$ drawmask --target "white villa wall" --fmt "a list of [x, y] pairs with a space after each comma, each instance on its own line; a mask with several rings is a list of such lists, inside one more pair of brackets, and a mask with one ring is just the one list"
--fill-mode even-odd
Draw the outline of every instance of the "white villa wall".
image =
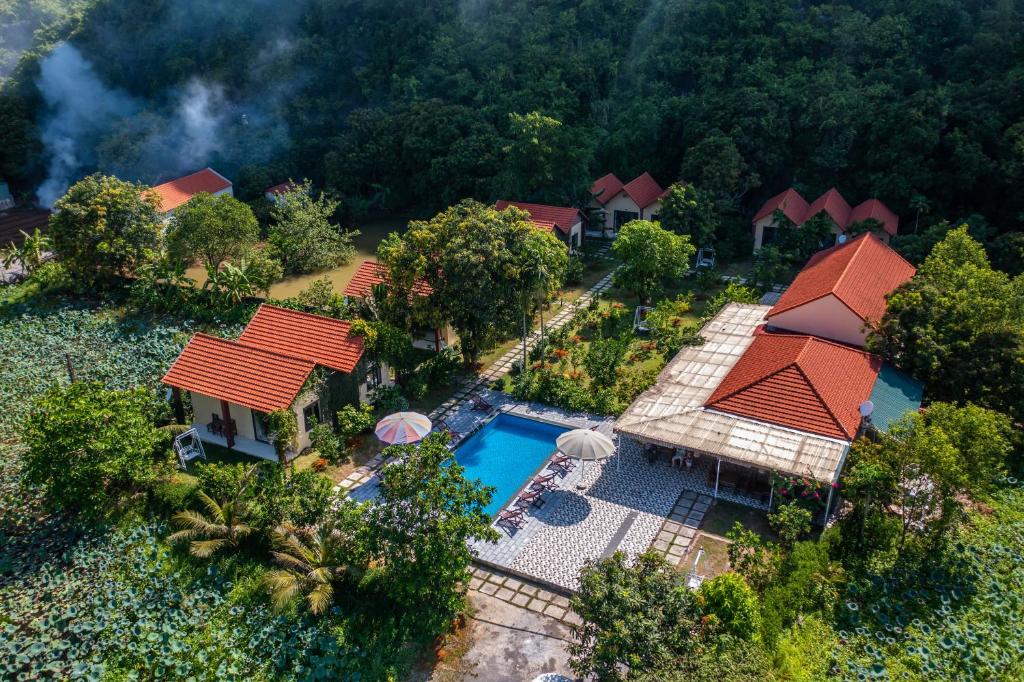
[[867, 333], [863, 330], [864, 322], [844, 304], [832, 294], [827, 296], [767, 318], [767, 324], [777, 328], [795, 332], [810, 334], [861, 347], [865, 344]]
[[[777, 223], [773, 215], [769, 215], [754, 223], [754, 252], [758, 251], [763, 244], [764, 231], [766, 227], [774, 227]], [[837, 243], [839, 235], [843, 233], [839, 226], [833, 222], [832, 224], [831, 231], [834, 236], [833, 244]]]
[[641, 218], [654, 221], [656, 216], [660, 217], [662, 202], [659, 200], [642, 210]]
[[[191, 391], [194, 423], [206, 425], [212, 421], [212, 413], [222, 418], [221, 404], [219, 399], [197, 393]], [[252, 411], [248, 408], [233, 403], [229, 403], [230, 416], [235, 422], [239, 437], [255, 440], [255, 435], [252, 417]], [[204, 436], [205, 430], [200, 429], [200, 436]]]
[[614, 230], [614, 214], [616, 210], [629, 211], [637, 213], [638, 217], [642, 217], [641, 211], [634, 201], [623, 190], [607, 202], [604, 207], [606, 212], [605, 228], [609, 230]]

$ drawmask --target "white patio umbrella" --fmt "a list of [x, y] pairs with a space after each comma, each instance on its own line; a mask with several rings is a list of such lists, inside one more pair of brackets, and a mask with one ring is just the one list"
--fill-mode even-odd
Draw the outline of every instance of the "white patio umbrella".
[[429, 418], [424, 415], [413, 412], [398, 412], [385, 417], [378, 422], [375, 429], [376, 436], [383, 442], [388, 445], [418, 442], [431, 432], [432, 424]]
[[[570, 458], [582, 461], [581, 478], [585, 470], [586, 461], [600, 461], [608, 458], [615, 453], [615, 445], [609, 437], [594, 430], [586, 429], [575, 429], [559, 436], [556, 440], [556, 446], [558, 451]], [[580, 485], [576, 486], [581, 489], [586, 486]]]

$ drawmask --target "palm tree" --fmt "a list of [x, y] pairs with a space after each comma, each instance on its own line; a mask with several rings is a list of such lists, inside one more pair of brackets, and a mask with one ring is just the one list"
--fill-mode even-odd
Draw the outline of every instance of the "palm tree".
[[325, 612], [333, 602], [335, 582], [346, 575], [360, 576], [363, 571], [346, 560], [351, 538], [342, 532], [334, 524], [326, 523], [314, 529], [302, 529], [289, 526], [280, 526], [273, 531], [274, 546], [278, 549], [270, 553], [283, 568], [268, 571], [264, 578], [264, 586], [270, 593], [275, 610], [283, 610], [296, 598], [300, 596], [305, 600], [311, 613], [319, 615]]
[[230, 501], [219, 504], [201, 490], [196, 495], [207, 513], [190, 510], [184, 510], [172, 516], [172, 522], [181, 529], [167, 537], [171, 543], [190, 541], [189, 552], [193, 557], [205, 559], [224, 549], [237, 550], [243, 540], [253, 532], [253, 528], [243, 522], [244, 504], [239, 495]]
[[22, 236], [22, 244], [20, 248], [12, 241], [9, 247], [0, 251], [0, 260], [5, 268], [10, 268], [16, 263], [20, 264], [26, 274], [32, 274], [44, 261], [51, 246], [51, 241], [49, 237], [41, 233], [37, 227], [31, 235], [22, 230], [19, 231]]

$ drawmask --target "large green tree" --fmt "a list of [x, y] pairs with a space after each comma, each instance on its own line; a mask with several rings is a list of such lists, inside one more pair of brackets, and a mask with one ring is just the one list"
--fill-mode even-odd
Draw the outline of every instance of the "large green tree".
[[566, 263], [566, 247], [555, 237], [534, 227], [525, 213], [515, 208], [501, 211], [472, 200], [466, 200], [442, 212], [429, 221], [413, 221], [404, 235], [391, 234], [381, 245], [378, 252], [389, 273], [389, 282], [399, 300], [406, 296], [416, 278], [422, 278], [434, 288], [430, 303], [446, 321], [450, 321], [458, 335], [465, 362], [473, 363], [481, 353], [503, 338], [514, 335], [520, 327], [524, 311], [552, 292], [559, 282]]
[[115, 276], [131, 275], [140, 264], [153, 257], [157, 248], [161, 226], [157, 210], [158, 199], [142, 185], [124, 181], [112, 176], [93, 174], [75, 183], [55, 205], [55, 212], [50, 220], [49, 231], [55, 253], [74, 277], [87, 286], [106, 284]]
[[690, 261], [696, 251], [688, 235], [678, 235], [646, 220], [635, 220], [624, 224], [612, 246], [612, 251], [623, 263], [614, 276], [616, 285], [633, 292], [644, 302], [662, 290], [666, 281], [681, 279], [689, 266]]
[[713, 199], [710, 194], [688, 183], [675, 183], [669, 187], [666, 195], [662, 198], [659, 219], [663, 227], [679, 234], [689, 235], [693, 244], [698, 247], [713, 246], [718, 219]]
[[272, 223], [268, 237], [272, 255], [282, 263], [286, 274], [306, 273], [329, 268], [348, 262], [356, 253], [351, 241], [359, 231], [343, 230], [330, 222], [338, 209], [339, 203], [322, 193], [314, 197], [310, 183], [306, 182], [276, 196], [275, 205], [271, 210]]
[[628, 669], [630, 676], [677, 666], [681, 659], [690, 659], [699, 649], [699, 609], [690, 590], [686, 587], [683, 575], [668, 565], [664, 558], [654, 553], [642, 554], [631, 564], [623, 553], [617, 552], [609, 558], [590, 563], [581, 571], [579, 588], [570, 600], [570, 607], [583, 623], [573, 629], [573, 642], [569, 644], [570, 664], [574, 672], [584, 678], [592, 676], [601, 680], [623, 680], [623, 669]]
[[35, 400], [22, 428], [21, 437], [29, 449], [24, 458], [28, 482], [44, 486], [48, 503], [55, 509], [96, 517], [109, 513], [129, 496], [144, 491], [156, 481], [157, 473], [155, 456], [158, 445], [166, 440], [155, 425], [158, 402], [154, 394], [147, 389], [107, 390], [98, 382], [80, 382], [50, 389]]
[[201, 259], [208, 268], [218, 269], [224, 260], [236, 263], [248, 254], [259, 239], [259, 225], [249, 206], [228, 195], [215, 196], [204, 192], [196, 195], [175, 210], [165, 235], [165, 244], [168, 254], [174, 261], [190, 264]]
[[1017, 419], [1024, 417], [1024, 278], [1010, 279], [1006, 274], [991, 267], [981, 244], [969, 235], [965, 225], [951, 231], [934, 247], [913, 278], [890, 296], [886, 314], [868, 340], [869, 348], [884, 355], [925, 383], [928, 396], [936, 400], [974, 403], [1009, 413]]
[[397, 462], [380, 470], [380, 494], [367, 513], [367, 547], [384, 571], [388, 593], [430, 632], [440, 631], [464, 605], [464, 597], [469, 578], [468, 569], [473, 554], [467, 543], [478, 540], [498, 540], [485, 509], [493, 491], [465, 478], [462, 467], [455, 462], [447, 445], [448, 435], [439, 433], [430, 435], [418, 444], [393, 446], [386, 451], [388, 455], [397, 457]]

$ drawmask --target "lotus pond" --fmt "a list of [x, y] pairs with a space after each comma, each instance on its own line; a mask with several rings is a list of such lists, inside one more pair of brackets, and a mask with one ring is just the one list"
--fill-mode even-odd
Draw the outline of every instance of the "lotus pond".
[[851, 585], [840, 609], [837, 627], [842, 644], [837, 651], [834, 672], [846, 680], [1024, 680], [1024, 550], [1024, 488], [1011, 478], [994, 498], [992, 514], [972, 513], [971, 522], [950, 546], [943, 566], [924, 573], [911, 571], [869, 576], [864, 582]]

